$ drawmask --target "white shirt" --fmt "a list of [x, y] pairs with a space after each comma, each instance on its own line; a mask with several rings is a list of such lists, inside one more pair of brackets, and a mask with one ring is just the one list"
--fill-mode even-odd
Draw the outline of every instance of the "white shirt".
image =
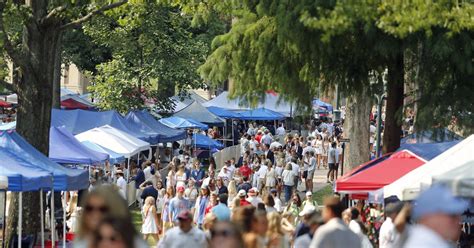
[[356, 222], [358, 221], [352, 220], [349, 223], [349, 229], [358, 235], [361, 235], [362, 233], [362, 231], [360, 225]]
[[449, 248], [456, 247], [452, 244], [443, 239], [440, 235], [436, 233], [428, 227], [421, 225], [417, 225], [412, 228], [408, 234], [408, 238], [403, 247], [406, 248], [430, 248], [434, 247], [439, 248]]
[[268, 171], [268, 167], [266, 165], [262, 165], [262, 167], [261, 165], [257, 173], [260, 179], [264, 179], [266, 176]]
[[294, 244], [294, 248], [305, 248], [309, 247], [312, 240], [308, 233], [303, 235], [296, 238]]
[[294, 178], [296, 175], [293, 171], [289, 170], [284, 170], [282, 174], [282, 178], [284, 185], [291, 186], [295, 185], [294, 184]]
[[313, 151], [315, 154], [315, 149], [311, 146], [305, 146], [307, 147], [303, 148], [302, 154], [303, 156], [307, 153], [311, 151]]
[[261, 139], [261, 143], [263, 144], [267, 144], [270, 145], [272, 143], [273, 139], [269, 134], [264, 135]]
[[395, 244], [398, 237], [398, 233], [395, 229], [395, 227], [391, 218], [389, 217], [388, 216], [381, 226], [379, 234], [379, 247], [382, 248], [390, 248], [394, 247], [394, 243]]
[[153, 175], [151, 173], [151, 166], [147, 166], [143, 171], [145, 176], [145, 180], [146, 180], [150, 179]]
[[337, 162], [338, 154], [337, 149], [331, 147], [330, 149], [329, 147], [328, 154], [328, 163], [337, 163], [338, 161]]
[[294, 174], [294, 176], [298, 176], [299, 175], [299, 171], [300, 171], [299, 165], [298, 165], [295, 163], [291, 162], [292, 170]]
[[276, 135], [282, 136], [286, 134], [286, 131], [284, 127], [280, 126], [281, 127], [277, 128], [275, 134], [276, 132]]
[[309, 166], [308, 170], [310, 171], [315, 170], [316, 165], [317, 161], [315, 157], [311, 157], [310, 160]]
[[323, 225], [318, 228], [315, 233], [310, 245], [311, 248], [329, 247], [332, 248], [344, 248], [348, 247], [355, 248], [361, 248], [361, 241], [359, 237], [348, 228], [342, 220], [337, 218], [333, 218]]
[[192, 229], [186, 233], [182, 231], [179, 227], [174, 227], [166, 232], [163, 238], [158, 244], [157, 248], [178, 248], [189, 247], [191, 244], [193, 248], [203, 248], [207, 247], [207, 243], [205, 233], [196, 227], [192, 227]]
[[254, 206], [257, 207], [258, 203], [263, 203], [263, 201], [260, 197], [256, 196], [257, 197], [251, 196], [249, 196], [246, 200]]
[[275, 203], [274, 207], [277, 211], [278, 212], [282, 212], [282, 204], [283, 206], [281, 199], [280, 201], [279, 197], [274, 197], [274, 201]]
[[117, 180], [116, 184], [119, 189], [120, 194], [126, 199], [127, 182], [126, 181], [123, 177], [119, 177]]

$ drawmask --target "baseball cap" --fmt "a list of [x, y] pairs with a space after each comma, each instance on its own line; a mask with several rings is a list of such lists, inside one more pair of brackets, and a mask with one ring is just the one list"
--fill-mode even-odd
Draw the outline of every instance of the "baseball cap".
[[255, 192], [259, 192], [255, 189], [257, 188], [251, 188], [248, 192], [249, 195], [254, 195], [257, 193]]
[[311, 191], [307, 191], [306, 194], [306, 196], [312, 196], [312, 192]]
[[311, 214], [316, 211], [316, 208], [312, 205], [308, 204], [308, 206], [307, 204], [299, 214], [299, 216], [304, 216], [310, 214]]
[[468, 202], [454, 196], [450, 190], [450, 189], [440, 184], [436, 184], [419, 195], [414, 204], [412, 217], [417, 220], [426, 215], [435, 213], [456, 214], [462, 214], [468, 207]]
[[177, 189], [178, 192], [184, 192], [185, 191], [185, 187], [183, 186], [178, 186]]
[[242, 189], [240, 191], [239, 189], [238, 195], [241, 196], [245, 196], [246, 195], [246, 191]]
[[269, 191], [272, 193], [276, 193], [279, 192], [275, 189], [273, 188]]
[[185, 221], [194, 219], [193, 218], [193, 217], [190, 211], [186, 210], [184, 211], [183, 211], [178, 215], [177, 219], [179, 220], [183, 220]]

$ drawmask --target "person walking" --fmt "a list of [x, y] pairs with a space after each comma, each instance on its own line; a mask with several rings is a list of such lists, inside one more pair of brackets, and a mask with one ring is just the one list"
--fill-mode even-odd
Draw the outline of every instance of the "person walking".
[[461, 229], [459, 225], [461, 222], [461, 215], [469, 206], [468, 202], [454, 196], [449, 189], [441, 185], [434, 185], [422, 193], [416, 200], [413, 209], [412, 218], [418, 223], [409, 230], [406, 242], [403, 246], [405, 248], [426, 248], [430, 247], [445, 248], [454, 247], [459, 238], [461, 233]]
[[144, 236], [143, 237], [145, 241], [147, 241], [150, 234], [157, 242], [159, 239], [159, 228], [160, 230], [155, 203], [155, 199], [150, 196], [145, 199], [145, 203], [143, 207], [142, 212], [143, 222], [141, 232]]
[[292, 166], [289, 162], [282, 174], [282, 179], [284, 188], [285, 202], [288, 203], [291, 197], [292, 191], [293, 193], [293, 189], [295, 182], [294, 177], [296, 176], [294, 171], [292, 170]]
[[217, 197], [219, 198], [219, 202], [218, 205], [214, 206], [211, 211], [217, 218], [218, 221], [230, 221], [230, 218], [231, 212], [228, 206], [227, 207], [228, 195], [224, 193], [225, 194], [221, 194]]
[[177, 217], [181, 212], [190, 210], [190, 207], [189, 200], [184, 197], [184, 193], [185, 189], [184, 186], [178, 186], [176, 196], [172, 199], [170, 200], [169, 207], [169, 219], [172, 223], [176, 223], [177, 219]]
[[331, 183], [334, 182], [334, 174], [337, 169], [336, 165], [338, 156], [337, 155], [336, 144], [337, 143], [333, 142], [327, 153], [327, 159], [329, 170], [327, 176], [327, 183]]
[[193, 219], [192, 214], [188, 211], [182, 211], [177, 217], [178, 222], [178, 226], [174, 227], [167, 232], [165, 234], [162, 240], [158, 244], [157, 248], [180, 248], [193, 246], [191, 247], [195, 248], [203, 248], [207, 247], [207, 243], [205, 233], [196, 227], [192, 226]]
[[325, 224], [318, 228], [315, 233], [312, 241], [309, 248], [329, 247], [334, 248], [347, 248], [345, 247], [360, 248], [361, 246], [361, 242], [360, 238], [345, 225], [341, 218], [344, 210], [344, 206], [340, 201], [338, 197], [328, 197], [324, 202], [325, 207], [323, 209], [322, 214]]

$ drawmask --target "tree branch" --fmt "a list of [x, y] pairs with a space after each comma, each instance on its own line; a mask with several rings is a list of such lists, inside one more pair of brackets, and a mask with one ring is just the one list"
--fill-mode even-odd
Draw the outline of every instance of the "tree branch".
[[123, 0], [118, 2], [103, 6], [100, 8], [95, 10], [84, 16], [80, 18], [65, 24], [61, 26], [61, 30], [65, 30], [65, 29], [73, 27], [77, 27], [81, 25], [83, 23], [91, 19], [94, 15], [102, 13], [105, 11], [118, 7], [128, 2], [128, 0]]
[[51, 19], [55, 17], [60, 13], [66, 9], [66, 7], [64, 6], [59, 6], [55, 8], [49, 12], [46, 16], [42, 18], [41, 22], [47, 22]]

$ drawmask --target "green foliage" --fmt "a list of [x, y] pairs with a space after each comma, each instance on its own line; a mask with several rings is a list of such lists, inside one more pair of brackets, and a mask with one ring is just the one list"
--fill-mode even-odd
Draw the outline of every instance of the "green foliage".
[[[421, 86], [421, 96], [417, 99], [420, 113], [417, 117], [417, 124], [421, 128], [444, 126], [454, 119], [464, 127], [474, 127], [472, 102], [465, 92], [473, 92], [472, 71], [472, 36], [474, 20], [472, 16], [474, 5], [469, 1], [426, 1], [422, 0], [408, 1], [383, 1], [379, 0], [359, 1], [329, 1], [299, 0], [290, 2], [282, 0], [262, 0], [258, 1], [231, 1], [231, 7], [225, 9], [224, 14], [233, 16], [232, 28], [227, 33], [217, 37], [213, 42], [212, 53], [199, 71], [205, 79], [219, 85], [226, 79], [232, 79], [235, 87], [233, 95], [244, 96], [251, 100], [261, 96], [265, 90], [272, 89], [280, 92], [286, 97], [297, 100], [300, 104], [308, 104], [320, 85], [323, 89], [338, 84], [340, 89], [347, 95], [353, 94], [370, 85], [371, 75], [383, 72], [395, 57], [402, 55], [408, 48], [418, 54], [418, 47], [422, 47], [417, 83]], [[200, 1], [191, 1], [195, 7]]]
[[[209, 42], [215, 36], [204, 27], [191, 27], [190, 18], [182, 14], [178, 8], [146, 1], [142, 2], [137, 1], [116, 9], [106, 16], [98, 18], [84, 27], [85, 33], [92, 38], [93, 42], [100, 47], [108, 49], [112, 55], [112, 60], [99, 65], [94, 76], [94, 84], [90, 89], [95, 96], [100, 99], [99, 107], [107, 109], [115, 108], [121, 111], [125, 111], [129, 108], [142, 108], [147, 100], [154, 102], [158, 107], [169, 108], [171, 103], [168, 98], [178, 92], [192, 88], [206, 87], [195, 70], [203, 63], [209, 50]], [[220, 31], [224, 26], [217, 21], [215, 25], [209, 25], [213, 32]], [[110, 89], [112, 84], [120, 89]]]

